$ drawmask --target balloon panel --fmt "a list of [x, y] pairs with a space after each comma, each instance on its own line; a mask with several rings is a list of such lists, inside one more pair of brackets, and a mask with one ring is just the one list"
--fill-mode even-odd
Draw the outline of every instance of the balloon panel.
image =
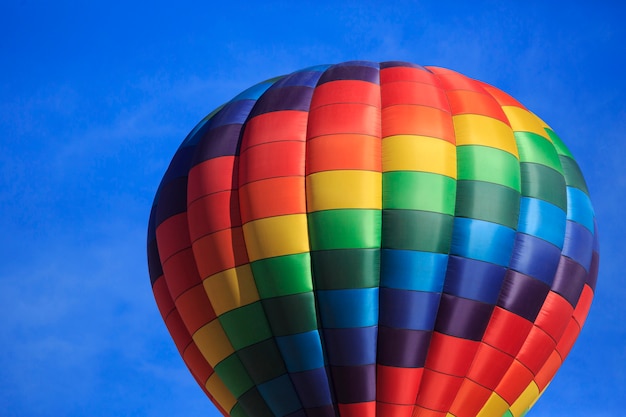
[[599, 258], [594, 214], [582, 173], [565, 145], [549, 126], [505, 92], [450, 70], [398, 62], [356, 62], [309, 68], [255, 85], [205, 117], [181, 144], [161, 182], [150, 217], [148, 235], [148, 263], [153, 289], [161, 314], [188, 368], [221, 413], [236, 417], [276, 416], [311, 417], [521, 416], [534, 404], [567, 356], [585, 320], [595, 289]]

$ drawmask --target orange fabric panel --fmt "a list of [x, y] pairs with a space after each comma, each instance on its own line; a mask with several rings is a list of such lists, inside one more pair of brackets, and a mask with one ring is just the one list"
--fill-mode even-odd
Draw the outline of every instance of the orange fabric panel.
[[246, 122], [242, 138], [240, 153], [242, 153], [250, 147], [269, 142], [284, 141], [304, 141], [307, 127], [308, 113], [304, 111], [290, 110], [283, 110], [281, 111], [269, 112], [254, 117]]
[[219, 231], [201, 238], [193, 243], [193, 248], [194, 252], [199, 254], [195, 260], [199, 274], [204, 279], [218, 272], [248, 263], [248, 258], [243, 233], [241, 227], [236, 227]]
[[175, 306], [167, 287], [166, 281], [162, 276], [154, 282], [152, 287], [154, 296], [161, 315], [164, 321], [165, 321], [167, 317], [175, 308]]
[[397, 105], [382, 109], [382, 118], [383, 122], [382, 135], [385, 137], [396, 135], [419, 135], [443, 139], [454, 144], [455, 142], [454, 129], [450, 113], [442, 110], [426, 106], [410, 105]]
[[464, 378], [449, 375], [441, 373], [425, 368], [423, 376], [423, 381], [417, 399], [416, 404], [427, 409], [446, 412], [449, 410], [451, 405], [459, 390]]
[[510, 126], [510, 124], [505, 114], [500, 105], [496, 102], [494, 98], [486, 94], [473, 91], [461, 90], [455, 90], [447, 92], [447, 97], [449, 101], [452, 115], [463, 114], [476, 114], [491, 117], [501, 121]]
[[216, 318], [215, 312], [209, 300], [205, 289], [203, 285], [199, 284], [183, 293], [177, 298], [175, 303], [179, 313], [185, 324], [190, 334], [194, 334], [199, 328]]
[[175, 302], [178, 297], [185, 291], [201, 282], [196, 266], [196, 262], [191, 247], [173, 255], [163, 263], [164, 276], [172, 298]]
[[566, 358], [569, 353], [581, 330], [581, 328], [577, 321], [573, 317], [569, 322], [564, 333], [558, 342], [556, 348], [557, 351], [560, 355], [563, 360]]
[[163, 263], [173, 255], [191, 246], [191, 241], [187, 232], [188, 228], [188, 224], [187, 213], [185, 212], [169, 217], [156, 228], [156, 237], [158, 250], [161, 263]]
[[192, 339], [183, 322], [177, 310], [173, 310], [171, 314], [167, 318], [165, 322], [167, 328], [178, 350], [180, 355], [182, 356], [185, 350], [190, 343], [192, 343]]
[[380, 365], [377, 365], [377, 401], [381, 401], [385, 403], [414, 405], [420, 385], [424, 369], [422, 368], [403, 368]]
[[450, 106], [448, 100], [444, 91], [436, 85], [412, 82], [408, 81], [395, 81], [397, 82], [386, 83], [381, 85], [381, 103], [383, 108], [391, 106], [404, 104], [421, 105], [436, 108], [448, 112], [450, 111]]
[[554, 350], [556, 346], [556, 342], [551, 336], [538, 326], [533, 326], [532, 330], [529, 333], [525, 343], [520, 350], [516, 358], [521, 363], [531, 370], [532, 373], [536, 375], [539, 371], [550, 355]]
[[495, 389], [495, 392], [499, 395], [510, 405], [517, 399], [530, 383], [533, 379], [533, 375], [529, 369], [524, 366], [519, 362], [515, 360], [502, 380]]
[[218, 192], [232, 189], [236, 183], [237, 175], [237, 162], [235, 156], [225, 156], [211, 159], [203, 162], [195, 166], [189, 171], [188, 180], [187, 199], [188, 203], [193, 201], [203, 196]]
[[408, 81], [415, 82], [438, 85], [438, 81], [433, 74], [421, 68], [403, 67], [388, 67], [380, 70], [380, 83], [383, 84], [399, 81]]
[[488, 400], [492, 392], [493, 391], [468, 379], [465, 379], [462, 384], [449, 412], [456, 417], [475, 417]]
[[416, 406], [413, 412], [412, 417], [447, 417], [447, 412], [443, 411], [438, 411], [425, 408], [420, 406]]
[[465, 376], [472, 362], [480, 343], [476, 341], [450, 336], [437, 332], [433, 332], [425, 367], [443, 373], [458, 376]]
[[505, 352], [514, 357], [518, 353], [533, 325], [531, 322], [515, 314], [496, 306], [493, 311], [490, 321], [483, 337], [484, 342]]
[[337, 80], [322, 84], [316, 87], [313, 94], [310, 106], [311, 110], [334, 103], [361, 103], [368, 104], [380, 107], [380, 89], [379, 85], [370, 82], [359, 80]]
[[538, 387], [540, 392], [544, 390], [555, 375], [557, 371], [562, 364], [562, 360], [560, 356], [557, 351], [553, 351], [546, 362], [542, 367], [540, 371], [535, 375], [535, 381]]
[[285, 176], [296, 176], [304, 174], [305, 158], [305, 146], [304, 142], [287, 141], [283, 142], [274, 142], [266, 143], [252, 147], [241, 153], [239, 167], [240, 171], [239, 180], [239, 186], [244, 185], [250, 182], [271, 178]]
[[341, 417], [376, 417], [376, 401], [371, 401], [369, 402], [356, 403], [346, 404], [338, 404], [339, 411]]
[[380, 137], [365, 135], [342, 133], [344, 134], [334, 134], [322, 136], [311, 139], [307, 142], [307, 152], [306, 175], [318, 172], [332, 170], [367, 170], [380, 172], [382, 170], [381, 153], [381, 141]]
[[586, 320], [592, 301], [593, 297], [593, 290], [586, 284], [585, 284], [582, 292], [573, 314], [574, 317], [578, 323], [581, 328], [584, 324]]
[[510, 366], [514, 359], [512, 356], [485, 343], [481, 343], [478, 349], [466, 377], [493, 391]]
[[567, 300], [560, 295], [550, 290], [545, 301], [535, 320], [535, 325], [541, 328], [545, 331], [556, 341], [558, 341], [565, 329], [574, 310]]
[[484, 89], [486, 91], [498, 102], [500, 106], [513, 106], [525, 109], [527, 108], [518, 101], [506, 93], [494, 87], [480, 81], [477, 81]]
[[444, 89], [447, 90], [464, 90], [480, 92], [485, 92], [480, 83], [455, 71], [445, 68], [428, 66], [427, 68], [434, 73]]
[[380, 113], [378, 107], [356, 103], [338, 103], [310, 110], [310, 115], [307, 136], [311, 138], [324, 135], [340, 133], [350, 133], [361, 134], [380, 137]]
[[237, 193], [230, 190], [207, 195], [195, 201], [188, 206], [187, 214], [189, 221], [189, 230], [191, 241], [195, 241], [201, 237], [214, 232], [228, 228], [240, 226], [241, 222], [239, 211], [239, 202]]
[[253, 182], [247, 184], [241, 187], [239, 194], [240, 198], [241, 214], [241, 218], [243, 223], [262, 218], [290, 214], [306, 213], [305, 186], [304, 176], [293, 177], [282, 177]]

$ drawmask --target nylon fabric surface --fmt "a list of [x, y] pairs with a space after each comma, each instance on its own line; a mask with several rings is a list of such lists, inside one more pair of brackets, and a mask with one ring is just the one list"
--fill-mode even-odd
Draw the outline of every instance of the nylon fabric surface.
[[448, 69], [395, 62], [356, 61], [305, 69], [255, 85], [205, 117], [180, 145], [157, 191], [148, 226], [148, 265], [154, 295], [166, 326], [194, 378], [223, 415], [237, 417], [522, 417], [547, 387], [570, 350], [583, 325], [593, 299], [599, 264], [597, 228], [588, 189], [577, 163], [555, 131], [520, 103], [496, 88]]

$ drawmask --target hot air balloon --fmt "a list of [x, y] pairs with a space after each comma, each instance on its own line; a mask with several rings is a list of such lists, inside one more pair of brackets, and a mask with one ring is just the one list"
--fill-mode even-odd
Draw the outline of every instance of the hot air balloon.
[[185, 139], [171, 161], [156, 194], [148, 229], [148, 262], [153, 292], [162, 316], [183, 359], [200, 386], [225, 417], [418, 417], [523, 416], [546, 388], [570, 350], [585, 321], [595, 290], [599, 260], [596, 225], [587, 187], [575, 159], [555, 132], [522, 104], [497, 88], [447, 69], [396, 62], [355, 62], [311, 67], [257, 84], [206, 116]]

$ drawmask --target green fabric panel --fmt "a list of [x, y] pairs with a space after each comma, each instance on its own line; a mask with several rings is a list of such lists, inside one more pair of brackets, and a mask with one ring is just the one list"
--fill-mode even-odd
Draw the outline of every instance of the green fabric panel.
[[[256, 344], [249, 346], [238, 351], [237, 354], [245, 367], [249, 376], [257, 385], [275, 378], [287, 372], [284, 362], [276, 344], [275, 338], [271, 338]], [[263, 361], [258, 359], [263, 357]]]
[[272, 335], [260, 302], [256, 302], [251, 304], [243, 306], [225, 313], [218, 318], [224, 329], [224, 330], [235, 350], [238, 350], [263, 340], [270, 338]]
[[274, 413], [272, 412], [256, 387], [244, 393], [239, 399], [239, 403], [241, 404], [241, 408], [246, 411], [246, 415], [256, 417], [275, 417]]
[[313, 290], [311, 271], [311, 261], [309, 253], [296, 254], [258, 260], [250, 264], [260, 297], [262, 298], [269, 298], [291, 294], [309, 292]]
[[508, 410], [501, 416], [504, 417], [514, 417], [510, 410]]
[[559, 172], [562, 172], [561, 163], [559, 159], [559, 156], [552, 143], [543, 137], [531, 132], [515, 132], [515, 137], [520, 157], [520, 162], [526, 162], [542, 164], [554, 169]]
[[560, 157], [566, 183], [569, 186], [579, 189], [588, 195], [589, 195], [588, 189], [582, 173], [576, 161], [570, 157], [564, 156]]
[[540, 199], [549, 202], [567, 212], [567, 200], [565, 179], [562, 174], [542, 164], [526, 163], [520, 165], [522, 180], [522, 196]]
[[241, 405], [240, 403], [236, 403], [235, 405], [230, 412], [230, 417], [249, 417], [249, 416], [245, 411]]
[[315, 285], [317, 290], [326, 290], [360, 288], [367, 288], [378, 287], [380, 280], [380, 251], [377, 247], [376, 249], [346, 249], [322, 251], [316, 251], [311, 253], [312, 262], [315, 279]]
[[438, 174], [425, 172], [405, 171], [383, 172], [383, 209], [408, 209], [438, 212], [451, 215], [454, 215], [455, 197], [455, 187], [456, 181], [452, 178]]
[[457, 182], [457, 193], [456, 216], [483, 220], [503, 225], [515, 230], [518, 224], [520, 197], [520, 193], [513, 189], [497, 184], [479, 181], [468, 181], [465, 180]]
[[513, 155], [499, 149], [484, 146], [474, 145], [457, 146], [457, 164], [458, 180], [473, 180], [490, 182], [507, 186], [520, 192], [520, 171], [518, 159]]
[[573, 159], [575, 159], [574, 158], [570, 151], [564, 143], [560, 138], [553, 130], [549, 129], [545, 129], [559, 155], [567, 156]]
[[368, 209], [336, 209], [334, 210], [326, 210], [310, 213], [308, 215], [310, 240], [311, 250], [318, 250], [352, 248], [369, 248], [380, 247], [381, 211]]
[[297, 294], [262, 300], [262, 304], [266, 314], [274, 337], [283, 336], [305, 332], [317, 329], [317, 323], [314, 294], [311, 292]]
[[239, 398], [242, 394], [254, 386], [253, 381], [251, 380], [237, 354], [232, 354], [216, 365], [214, 369], [227, 388], [231, 391], [235, 398]]
[[442, 253], [449, 253], [451, 241], [453, 221], [454, 217], [449, 215], [425, 211], [405, 210], [383, 210], [383, 234], [382, 247], [393, 249], [401, 249]]

